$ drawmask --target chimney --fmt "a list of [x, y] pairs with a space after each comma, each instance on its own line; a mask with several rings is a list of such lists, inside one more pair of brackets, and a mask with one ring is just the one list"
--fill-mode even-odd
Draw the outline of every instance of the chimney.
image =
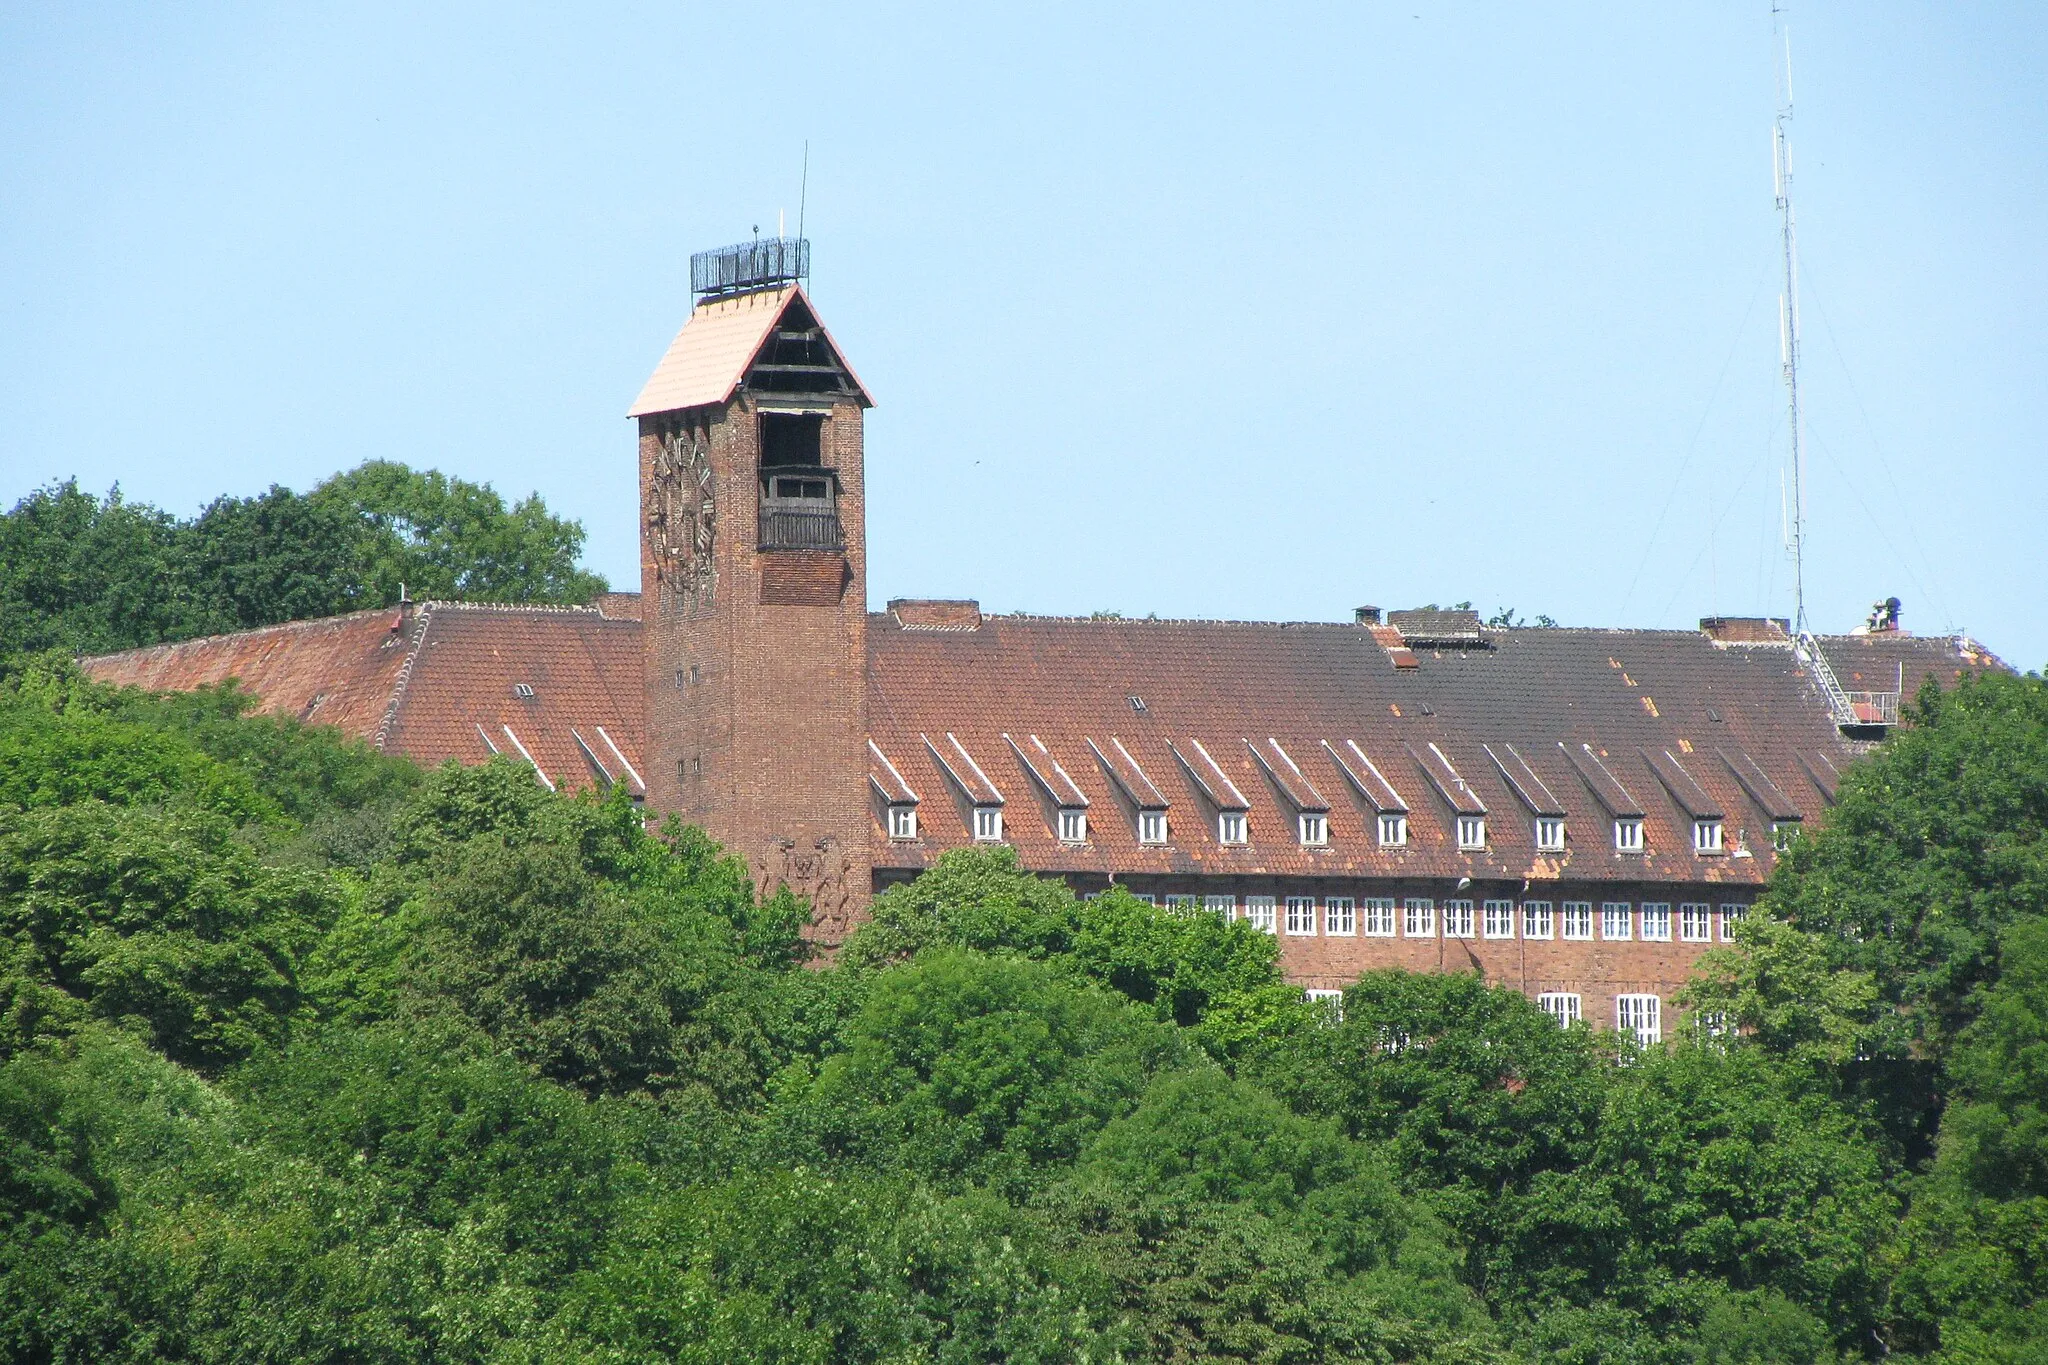
[[1361, 625], [1376, 625], [1381, 623], [1381, 609], [1376, 606], [1360, 606], [1355, 609], [1355, 623]]

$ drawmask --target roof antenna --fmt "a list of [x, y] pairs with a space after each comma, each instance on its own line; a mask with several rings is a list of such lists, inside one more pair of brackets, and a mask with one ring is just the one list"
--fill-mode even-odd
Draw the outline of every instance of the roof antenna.
[[[798, 240], [803, 241], [805, 234], [805, 212], [807, 203], [808, 153], [808, 139], [803, 145], [802, 173], [800, 183], [800, 199]], [[802, 258], [806, 278], [808, 278], [808, 251], [803, 251]]]
[[1786, 387], [1789, 415], [1790, 473], [1789, 539], [1794, 571], [1795, 612], [1794, 634], [1804, 634], [1808, 629], [1803, 582], [1803, 556], [1805, 533], [1803, 461], [1798, 383], [1799, 327], [1796, 281], [1796, 243], [1788, 128], [1793, 112], [1789, 22], [1779, 22], [1789, 6], [1782, 0], [1773, 0], [1773, 25], [1782, 57], [1773, 142], [1775, 197], [1780, 216], [1785, 282], [1780, 302], [1782, 371]]

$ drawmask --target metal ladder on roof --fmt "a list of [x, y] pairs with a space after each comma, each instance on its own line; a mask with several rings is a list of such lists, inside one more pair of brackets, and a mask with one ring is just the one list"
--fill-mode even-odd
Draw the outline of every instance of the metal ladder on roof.
[[1801, 631], [1796, 638], [1796, 654], [1810, 668], [1825, 694], [1834, 723], [1839, 727], [1860, 724], [1859, 716], [1848, 695], [1841, 686], [1811, 631]]

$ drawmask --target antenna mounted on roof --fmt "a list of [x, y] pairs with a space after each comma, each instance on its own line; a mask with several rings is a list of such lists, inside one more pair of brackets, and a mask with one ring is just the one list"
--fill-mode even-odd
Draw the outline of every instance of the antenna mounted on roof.
[[776, 288], [810, 277], [810, 244], [803, 237], [791, 238], [777, 236], [696, 253], [691, 256], [691, 290], [700, 299], [717, 299]]

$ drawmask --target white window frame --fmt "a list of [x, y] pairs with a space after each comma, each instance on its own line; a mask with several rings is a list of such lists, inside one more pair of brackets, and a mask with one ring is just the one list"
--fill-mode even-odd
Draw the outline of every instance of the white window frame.
[[1672, 916], [1670, 903], [1646, 902], [1641, 904], [1640, 937], [1645, 942], [1672, 942]]
[[1534, 822], [1534, 842], [1538, 852], [1563, 852], [1566, 847], [1566, 826], [1563, 817], [1539, 817]]
[[1536, 1004], [1556, 1020], [1561, 1028], [1582, 1020], [1581, 995], [1570, 992], [1541, 992], [1537, 997]]
[[1324, 934], [1349, 937], [1356, 936], [1357, 930], [1356, 900], [1347, 896], [1328, 896], [1324, 902]]
[[1615, 1027], [1618, 1032], [1632, 1034], [1635, 1042], [1640, 1046], [1653, 1046], [1661, 1042], [1661, 998], [1653, 994], [1625, 994], [1615, 997]]
[[908, 804], [893, 804], [887, 807], [888, 825], [888, 836], [891, 840], [910, 841], [917, 839], [917, 806]]
[[1058, 813], [1058, 833], [1060, 841], [1067, 844], [1082, 844], [1087, 842], [1087, 830], [1088, 818], [1087, 811], [1082, 808], [1061, 808]]
[[1724, 851], [1724, 825], [1721, 819], [1698, 819], [1693, 822], [1693, 847], [1696, 855], [1718, 854]]
[[1339, 1023], [1343, 1022], [1343, 991], [1339, 989], [1321, 988], [1306, 988], [1303, 993], [1307, 1002], [1313, 1005], [1320, 1004], [1328, 1007], [1333, 1021]]
[[1361, 931], [1365, 936], [1388, 938], [1395, 937], [1397, 930], [1397, 901], [1392, 898], [1367, 898], [1362, 901], [1363, 913]]
[[1166, 812], [1146, 810], [1138, 812], [1137, 832], [1139, 844], [1151, 846], [1163, 845], [1168, 842], [1168, 825]]
[[1485, 939], [1513, 939], [1515, 935], [1515, 906], [1512, 900], [1487, 899], [1482, 903], [1482, 934]]
[[1403, 936], [1407, 938], [1436, 938], [1435, 926], [1436, 922], [1434, 900], [1430, 898], [1411, 897], [1405, 899], [1403, 907]]
[[1560, 904], [1560, 936], [1562, 940], [1577, 941], [1590, 941], [1594, 939], [1594, 907], [1591, 901], [1565, 901]]
[[1720, 941], [1725, 942], [1735, 942], [1733, 930], [1735, 924], [1744, 918], [1750, 909], [1749, 905], [1723, 903], [1720, 908]]
[[1486, 846], [1486, 820], [1484, 815], [1459, 814], [1456, 819], [1456, 836], [1457, 846], [1460, 851], [1483, 851]]
[[1237, 905], [1236, 896], [1229, 894], [1205, 894], [1202, 899], [1203, 908], [1225, 922], [1229, 922], [1237, 918]]
[[1276, 933], [1276, 897], [1269, 895], [1252, 895], [1245, 898], [1245, 918], [1254, 928], [1270, 934]]
[[1449, 938], [1472, 939], [1475, 935], [1474, 901], [1468, 899], [1453, 899], [1442, 902], [1443, 937]]
[[1196, 895], [1187, 893], [1167, 893], [1164, 898], [1165, 909], [1190, 917], [1199, 906], [1199, 899]]
[[1218, 842], [1227, 845], [1240, 845], [1248, 843], [1248, 828], [1246, 812], [1238, 811], [1221, 811], [1218, 817]]
[[1408, 840], [1408, 819], [1406, 813], [1396, 812], [1380, 813], [1377, 819], [1378, 844], [1382, 847], [1406, 847]]
[[1802, 822], [1797, 820], [1774, 821], [1771, 828], [1773, 851], [1779, 854], [1786, 853], [1802, 828]]
[[1644, 851], [1644, 838], [1643, 821], [1638, 818], [1614, 820], [1614, 840], [1616, 851], [1623, 853], [1640, 853]]
[[1523, 939], [1550, 940], [1555, 936], [1555, 910], [1550, 901], [1527, 901], [1521, 907]]
[[1317, 936], [1317, 903], [1313, 896], [1290, 896], [1285, 898], [1283, 922], [1285, 933], [1290, 936]]
[[976, 806], [973, 810], [973, 834], [975, 842], [988, 843], [1000, 843], [1003, 837], [1003, 811], [1001, 806]]
[[1604, 941], [1631, 941], [1633, 934], [1633, 902], [1602, 902], [1600, 908], [1600, 938]]
[[1142, 893], [1130, 892], [1132, 899], [1149, 906], [1154, 906], [1158, 903], [1153, 893]]
[[1682, 903], [1678, 905], [1679, 936], [1681, 942], [1704, 943], [1711, 942], [1713, 938], [1713, 907], [1707, 903]]
[[1301, 812], [1298, 816], [1298, 831], [1300, 842], [1304, 847], [1319, 847], [1326, 846], [1328, 842], [1328, 822], [1326, 813]]

